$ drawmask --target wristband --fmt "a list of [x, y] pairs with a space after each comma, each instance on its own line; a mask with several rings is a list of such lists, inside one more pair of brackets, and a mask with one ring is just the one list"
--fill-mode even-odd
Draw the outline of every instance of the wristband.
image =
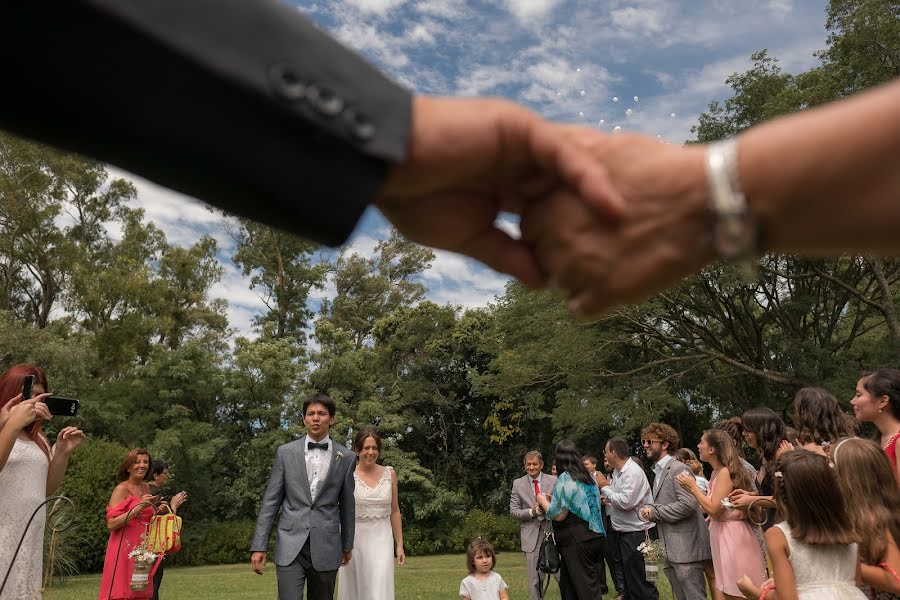
[[712, 217], [712, 239], [714, 248], [721, 257], [736, 264], [748, 280], [755, 278], [756, 270], [755, 256], [758, 249], [757, 224], [749, 209], [746, 198], [741, 190], [737, 159], [738, 145], [735, 137], [708, 145], [706, 152], [705, 166], [710, 195], [709, 206]]

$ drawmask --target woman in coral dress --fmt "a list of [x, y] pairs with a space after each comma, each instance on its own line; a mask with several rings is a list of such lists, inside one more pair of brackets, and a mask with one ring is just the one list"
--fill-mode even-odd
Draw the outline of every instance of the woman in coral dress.
[[[98, 597], [98, 600], [150, 599], [153, 594], [153, 575], [159, 563], [159, 558], [147, 577], [147, 587], [137, 590], [130, 589], [135, 561], [127, 555], [142, 544], [141, 537], [155, 513], [153, 505], [156, 499], [150, 492], [148, 481], [151, 456], [146, 450], [138, 448], [130, 451], [115, 472], [119, 483], [114, 490], [106, 514], [107, 525], [110, 533]], [[144, 502], [144, 508], [134, 508]]]

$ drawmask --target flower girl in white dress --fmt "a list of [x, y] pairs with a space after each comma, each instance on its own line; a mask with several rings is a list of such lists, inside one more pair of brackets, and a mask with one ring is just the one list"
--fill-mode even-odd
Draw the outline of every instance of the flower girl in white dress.
[[774, 571], [774, 591], [769, 583], [761, 589], [753, 589], [746, 577], [740, 581], [743, 592], [758, 597], [765, 591], [767, 597], [782, 600], [867, 600], [859, 588], [860, 572], [858, 541], [847, 514], [834, 469], [826, 457], [806, 450], [794, 450], [784, 453], [774, 474], [775, 488], [774, 498], [783, 521], [766, 531], [766, 540]]
[[377, 464], [382, 448], [381, 438], [373, 427], [363, 427], [354, 438], [353, 449], [358, 455], [358, 464], [354, 473], [355, 485], [355, 534], [351, 560], [348, 564], [340, 567], [338, 575], [338, 600], [395, 600], [394, 578], [394, 557], [396, 548], [397, 564], [405, 564], [400, 510], [397, 493], [397, 479], [395, 471], [389, 466], [381, 466]]

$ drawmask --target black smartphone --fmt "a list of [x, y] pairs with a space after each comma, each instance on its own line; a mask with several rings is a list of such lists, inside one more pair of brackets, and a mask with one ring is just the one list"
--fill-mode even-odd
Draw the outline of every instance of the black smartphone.
[[23, 396], [23, 400], [28, 400], [32, 398], [32, 390], [35, 379], [35, 375], [27, 375], [24, 379], [23, 390], [22, 394]]
[[79, 400], [76, 399], [52, 396], [44, 398], [44, 402], [47, 406], [51, 415], [58, 416], [72, 417], [77, 414], [79, 407]]

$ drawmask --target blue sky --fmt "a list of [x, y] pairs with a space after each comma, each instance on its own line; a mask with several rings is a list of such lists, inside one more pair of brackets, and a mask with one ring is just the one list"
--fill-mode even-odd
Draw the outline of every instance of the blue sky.
[[[812, 53], [825, 46], [825, 0], [606, 0], [494, 0], [330, 0], [318, 2], [295, 2], [298, 9], [416, 93], [442, 95], [496, 95], [521, 103], [550, 119], [587, 124], [610, 133], [614, 127], [656, 135], [676, 144], [692, 138], [690, 129], [710, 101], [729, 97], [725, 77], [748, 68], [750, 53], [765, 48], [790, 72], [800, 72], [817, 63]], [[142, 207], [173, 243], [188, 245], [207, 232], [219, 239], [225, 275], [212, 293], [229, 301], [229, 316], [233, 326], [245, 333], [253, 316], [263, 304], [230, 260], [234, 245], [224, 231], [222, 215], [160, 187], [113, 168], [113, 175], [134, 179], [140, 193], [133, 205]], [[507, 279], [473, 261], [440, 251], [432, 268], [424, 276], [432, 301], [468, 306], [485, 305], [502, 292]], [[370, 254], [378, 240], [387, 236], [388, 226], [377, 211], [369, 210], [343, 251]]]

